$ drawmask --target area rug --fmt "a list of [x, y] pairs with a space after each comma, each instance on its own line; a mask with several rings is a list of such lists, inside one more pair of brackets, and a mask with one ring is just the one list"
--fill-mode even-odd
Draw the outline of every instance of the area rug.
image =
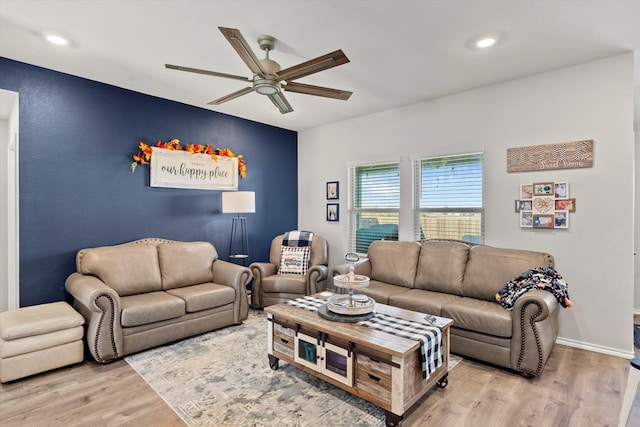
[[[384, 426], [385, 415], [382, 409], [281, 361], [279, 369], [275, 371], [270, 369], [266, 352], [266, 337], [267, 323], [265, 314], [261, 311], [250, 310], [249, 318], [241, 325], [226, 328], [126, 357], [128, 363], [189, 426], [257, 427], [284, 426], [310, 427], [321, 426]], [[453, 366], [462, 359], [452, 355], [451, 360]]]

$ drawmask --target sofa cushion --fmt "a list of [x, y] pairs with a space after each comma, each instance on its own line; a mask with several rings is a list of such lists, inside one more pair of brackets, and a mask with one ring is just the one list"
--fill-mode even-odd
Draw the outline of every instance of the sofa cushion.
[[233, 287], [212, 283], [204, 283], [202, 284], [185, 287], [177, 288], [166, 291], [169, 294], [180, 298], [184, 300], [186, 305], [186, 312], [194, 312], [217, 307], [235, 302], [235, 291]]
[[121, 306], [122, 310], [121, 319], [121, 323], [123, 327], [131, 327], [170, 319], [182, 316], [186, 312], [184, 300], [163, 291], [153, 292], [127, 296], [121, 298]]
[[499, 337], [512, 337], [512, 313], [503, 308], [495, 302], [483, 301], [466, 297], [447, 304], [442, 307], [442, 316], [453, 319], [455, 327], [468, 330]]
[[353, 290], [359, 294], [364, 294], [374, 299], [377, 303], [388, 304], [390, 299], [393, 295], [401, 294], [406, 292], [410, 289], [404, 287], [373, 280], [370, 280], [368, 287], [360, 288]]
[[11, 310], [0, 313], [0, 337], [4, 342], [28, 337], [39, 336], [62, 330], [75, 328], [84, 324], [84, 317], [65, 302], [57, 302], [30, 306]]
[[281, 293], [306, 294], [306, 283], [305, 276], [288, 274], [279, 274], [271, 276], [263, 277], [261, 282], [262, 292], [267, 293]]
[[415, 282], [415, 288], [461, 296], [462, 294], [462, 285], [469, 252], [469, 245], [459, 242], [431, 241], [421, 242], [421, 246], [417, 271]]
[[370, 245], [368, 255], [372, 268], [371, 279], [408, 288], [412, 288], [414, 284], [420, 250], [420, 244], [417, 242], [393, 241], [375, 241]]
[[82, 274], [96, 276], [108, 286], [115, 290], [120, 296], [125, 296], [161, 290], [161, 277], [156, 246], [151, 244], [123, 244], [125, 245], [107, 246], [79, 251], [77, 257], [77, 271]]
[[504, 285], [508, 281], [513, 279], [520, 274], [532, 268], [543, 266], [553, 266], [553, 257], [547, 253], [513, 249], [505, 249], [479, 245], [471, 248], [463, 282], [463, 296], [490, 301], [495, 301], [495, 295]]
[[436, 292], [418, 289], [411, 289], [402, 293], [391, 295], [389, 298], [390, 305], [405, 309], [440, 316], [442, 307], [447, 304], [461, 299], [462, 297], [445, 293]]
[[159, 244], [157, 249], [162, 278], [162, 289], [166, 290], [181, 287], [210, 282], [212, 281], [212, 264], [218, 257], [216, 250], [210, 242], [172, 242]]

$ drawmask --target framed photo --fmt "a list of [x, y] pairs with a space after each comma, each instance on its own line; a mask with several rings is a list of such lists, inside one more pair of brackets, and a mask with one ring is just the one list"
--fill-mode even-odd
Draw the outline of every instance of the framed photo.
[[566, 229], [570, 227], [568, 227], [569, 216], [569, 212], [567, 211], [556, 211], [554, 215], [554, 228]]
[[568, 198], [570, 199], [555, 200], [555, 209], [556, 211], [560, 211], [575, 212], [576, 202], [575, 198]]
[[555, 192], [555, 187], [553, 182], [544, 182], [540, 183], [533, 183], [533, 196], [554, 196]]
[[525, 211], [531, 211], [532, 209], [532, 200], [516, 200], [515, 203], [515, 210], [516, 212]]
[[548, 214], [537, 215], [539, 214], [533, 214], [533, 228], [554, 228], [554, 215], [552, 214], [546, 215]]
[[339, 204], [335, 203], [329, 203], [325, 206], [327, 206], [326, 211], [327, 221], [339, 221]]
[[533, 193], [533, 185], [531, 184], [522, 184], [520, 190], [520, 199], [523, 200], [528, 200], [532, 199]]
[[331, 182], [327, 182], [326, 185], [326, 199], [329, 200], [338, 200], [339, 198], [339, 182], [337, 181], [333, 181]]
[[554, 189], [555, 198], [558, 199], [568, 199], [569, 197], [569, 184], [566, 182], [555, 182], [554, 185], [555, 191]]
[[529, 212], [525, 211], [521, 211], [520, 214], [520, 227], [527, 228], [532, 228], [533, 226], [533, 213], [529, 211]]

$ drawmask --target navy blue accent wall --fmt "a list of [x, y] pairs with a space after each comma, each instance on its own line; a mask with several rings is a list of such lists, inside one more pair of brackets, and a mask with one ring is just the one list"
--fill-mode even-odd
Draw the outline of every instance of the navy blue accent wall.
[[[180, 139], [182, 143], [210, 144], [214, 147], [228, 148], [245, 156], [248, 170], [247, 178], [239, 181], [239, 190], [256, 191], [256, 214], [246, 214], [251, 261], [268, 261], [270, 240], [277, 234], [297, 227], [297, 132], [242, 119], [6, 59], [0, 57], [0, 88], [19, 93], [20, 221], [20, 304], [24, 306], [70, 299], [64, 288], [65, 279], [75, 270], [75, 253], [82, 248], [115, 244], [146, 237], [156, 237], [187, 241], [202, 240], [212, 242], [222, 259], [227, 259], [232, 214], [221, 214], [221, 191], [173, 189], [150, 187], [148, 166], [139, 166], [133, 174], [129, 165], [140, 141], [155, 145], [158, 140]], [[270, 108], [257, 99], [255, 108]]]

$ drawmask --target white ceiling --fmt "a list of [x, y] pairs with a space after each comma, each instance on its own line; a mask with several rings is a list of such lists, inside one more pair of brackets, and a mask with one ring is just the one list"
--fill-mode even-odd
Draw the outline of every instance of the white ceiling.
[[[640, 1], [593, 0], [576, 1], [371, 0], [0, 0], [0, 56], [25, 62], [148, 94], [288, 129], [299, 131], [525, 76], [597, 59], [640, 48]], [[264, 57], [255, 40], [260, 34], [270, 34], [280, 41], [270, 56], [285, 68], [341, 48], [352, 62], [302, 78], [298, 82], [354, 91], [348, 102], [288, 92], [284, 93], [295, 111], [282, 116], [264, 96], [252, 93], [218, 106], [207, 106], [207, 102], [245, 87], [244, 82], [165, 69], [164, 64], [170, 63], [250, 77], [251, 73], [219, 30], [218, 26], [238, 28], [254, 49], [255, 56]], [[71, 47], [59, 47], [47, 43], [39, 35], [46, 31], [57, 32], [71, 39]], [[480, 51], [471, 42], [482, 35], [496, 35], [499, 41], [493, 48]]]

